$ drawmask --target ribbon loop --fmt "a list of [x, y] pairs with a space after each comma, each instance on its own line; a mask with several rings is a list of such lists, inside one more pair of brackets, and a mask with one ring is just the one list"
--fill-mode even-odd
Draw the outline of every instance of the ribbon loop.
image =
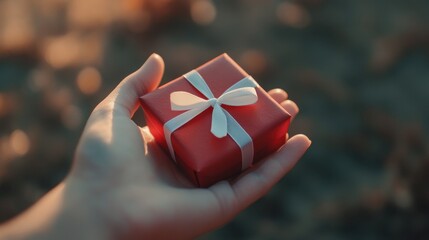
[[258, 98], [256, 92], [256, 90], [252, 87], [243, 87], [226, 92], [219, 97], [218, 99], [218, 103], [233, 106], [241, 106], [248, 105], [252, 104], [256, 102]]
[[206, 100], [187, 92], [182, 91], [178, 91], [170, 94], [171, 109], [177, 111], [188, 110], [208, 105]]

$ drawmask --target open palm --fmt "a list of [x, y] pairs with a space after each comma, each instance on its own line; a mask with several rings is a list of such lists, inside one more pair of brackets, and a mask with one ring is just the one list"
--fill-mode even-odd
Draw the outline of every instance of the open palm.
[[[252, 203], [261, 197], [294, 166], [310, 145], [310, 140], [304, 135], [294, 136], [277, 152], [268, 157], [260, 163], [231, 181], [222, 181], [208, 188], [195, 188], [182, 174], [170, 159], [154, 142], [147, 128], [139, 128], [131, 118], [138, 106], [138, 97], [155, 89], [163, 76], [164, 65], [160, 56], [153, 54], [141, 68], [123, 80], [112, 92], [109, 96], [98, 105], [90, 116], [76, 152], [73, 169], [65, 184], [65, 187], [78, 184], [85, 187], [86, 191], [91, 193], [96, 200], [97, 213], [109, 234], [118, 238], [134, 239], [188, 239], [202, 234], [223, 225]], [[287, 99], [287, 94], [283, 91], [278, 90], [269, 92], [294, 117], [299, 110], [294, 103]]]

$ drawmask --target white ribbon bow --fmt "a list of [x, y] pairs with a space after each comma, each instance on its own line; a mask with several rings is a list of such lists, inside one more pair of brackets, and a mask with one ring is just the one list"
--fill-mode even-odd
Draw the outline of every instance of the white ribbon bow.
[[171, 134], [176, 130], [191, 120], [211, 106], [213, 107], [211, 131], [216, 137], [221, 138], [229, 135], [237, 144], [240, 147], [242, 155], [242, 168], [243, 170], [250, 166], [253, 160], [253, 142], [251, 138], [247, 133], [240, 125], [221, 105], [238, 106], [243, 106], [252, 104], [256, 102], [258, 98], [255, 88], [259, 86], [250, 76], [244, 78], [229, 88], [220, 96], [216, 99], [204, 79], [197, 71], [193, 70], [183, 76], [197, 89], [208, 99], [201, 98], [188, 92], [178, 91], [171, 93], [170, 97], [171, 105], [171, 109], [179, 111], [187, 110], [187, 111], [175, 117], [164, 124], [164, 132], [166, 140], [170, 153], [175, 161], [175, 155], [171, 140]]
[[171, 106], [172, 110], [189, 110], [193, 109], [204, 110], [211, 106], [213, 107], [211, 127], [211, 131], [216, 137], [221, 138], [227, 136], [227, 118], [225, 114], [221, 105], [238, 106], [250, 105], [256, 102], [258, 98], [256, 92], [256, 90], [252, 87], [244, 87], [224, 92], [219, 98], [203, 99], [188, 92], [181, 91], [173, 92], [170, 96]]

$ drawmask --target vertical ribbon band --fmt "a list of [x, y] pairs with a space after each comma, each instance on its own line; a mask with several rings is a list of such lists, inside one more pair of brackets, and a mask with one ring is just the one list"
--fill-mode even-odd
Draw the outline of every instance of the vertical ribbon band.
[[252, 104], [256, 102], [258, 98], [256, 93], [255, 88], [259, 86], [254, 79], [250, 76], [245, 77], [230, 87], [216, 99], [204, 79], [196, 70], [193, 70], [184, 75], [185, 79], [208, 99], [203, 99], [188, 92], [179, 91], [171, 93], [170, 98], [172, 110], [182, 111], [187, 109], [187, 111], [173, 118], [164, 124], [164, 132], [167, 145], [172, 158], [176, 161], [174, 150], [172, 144], [171, 137], [172, 133], [190, 121], [208, 108], [213, 106], [211, 129], [212, 134], [219, 138], [229, 135], [240, 148], [242, 157], [242, 170], [246, 169], [252, 164], [254, 153], [253, 143], [252, 139], [246, 131], [241, 126], [221, 105], [238, 106], [243, 106]]

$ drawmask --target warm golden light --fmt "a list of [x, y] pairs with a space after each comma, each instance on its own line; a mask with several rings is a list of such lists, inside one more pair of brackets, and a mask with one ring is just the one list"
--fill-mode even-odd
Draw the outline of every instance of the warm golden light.
[[46, 61], [53, 67], [57, 69], [75, 66], [79, 66], [98, 63], [102, 56], [103, 46], [102, 42], [103, 34], [93, 33], [82, 34], [77, 32], [72, 32], [65, 35], [51, 38], [44, 42], [43, 54]]
[[3, 8], [0, 12], [0, 54], [3, 52], [8, 52], [8, 53], [24, 51], [32, 47], [35, 37], [35, 33], [32, 27], [31, 17], [31, 10], [27, 4], [23, 1], [6, 1], [0, 6]]
[[85, 94], [90, 95], [95, 93], [100, 89], [102, 82], [101, 76], [99, 72], [96, 68], [91, 67], [87, 67], [80, 71], [77, 77], [76, 82], [77, 85], [80, 91]]
[[47, 41], [44, 51], [44, 55], [45, 59], [49, 64], [55, 68], [61, 68], [66, 67], [73, 64], [79, 56], [80, 50], [80, 43], [77, 41], [75, 41], [72, 35], [66, 35], [61, 37], [60, 37]]
[[294, 3], [288, 2], [284, 2], [277, 7], [277, 11], [276, 13], [278, 18], [280, 22], [288, 26], [298, 28], [302, 28], [307, 26], [310, 22], [310, 16], [306, 9], [299, 5]]
[[30, 148], [30, 142], [28, 137], [24, 131], [18, 129], [14, 131], [13, 131], [11, 135], [10, 136], [10, 145], [11, 149], [16, 155], [21, 156], [25, 155], [29, 150]]
[[95, 0], [88, 1], [86, 0], [71, 0], [68, 8], [67, 14], [67, 18], [71, 28], [96, 28], [105, 26], [109, 24], [116, 16], [118, 8], [120, 1], [115, 1]]
[[267, 57], [264, 52], [263, 52], [259, 50], [246, 50], [240, 57], [239, 61], [242, 66], [248, 71], [252, 74], [260, 74], [267, 70], [268, 66], [268, 62]]
[[191, 4], [191, 16], [194, 22], [200, 25], [208, 25], [212, 23], [215, 19], [216, 15], [216, 9], [214, 5], [211, 0], [198, 0]]

